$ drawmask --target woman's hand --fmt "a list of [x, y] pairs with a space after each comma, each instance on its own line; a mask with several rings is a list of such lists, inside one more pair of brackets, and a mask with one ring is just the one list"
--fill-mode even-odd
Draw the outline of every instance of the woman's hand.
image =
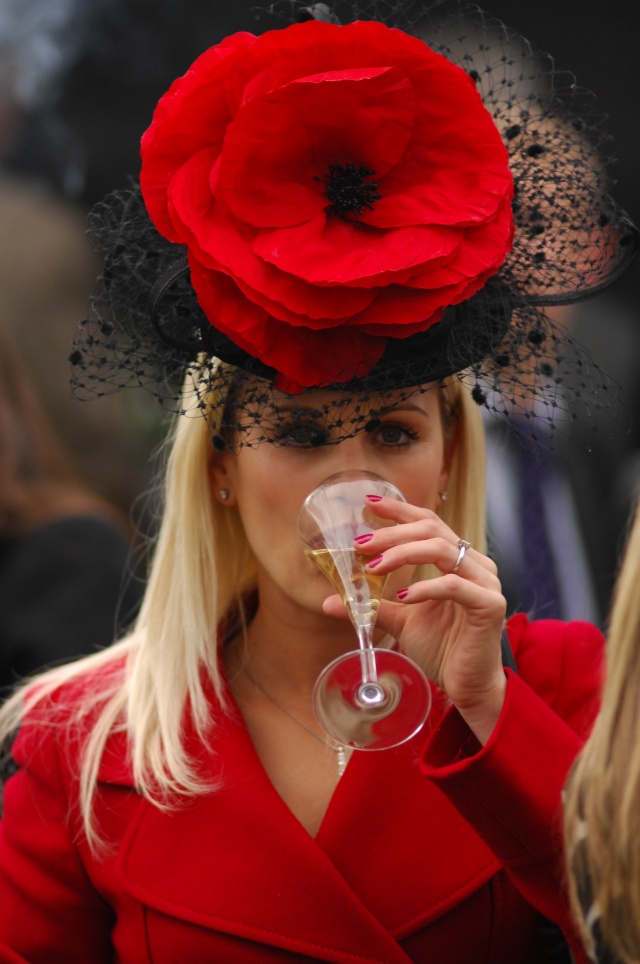
[[[502, 665], [500, 642], [506, 607], [495, 564], [472, 547], [467, 550], [456, 573], [451, 572], [459, 557], [459, 537], [432, 511], [389, 499], [369, 502], [373, 513], [398, 524], [377, 529], [367, 541], [354, 544], [357, 549], [371, 558], [371, 570], [383, 575], [405, 566], [435, 565], [442, 573], [441, 577], [414, 582], [401, 593], [401, 601], [382, 600], [376, 626], [392, 635], [403, 651], [422, 667], [429, 679], [443, 689], [481, 742], [485, 743], [495, 726], [504, 701], [506, 681]], [[348, 618], [339, 596], [330, 596], [323, 606], [327, 614]]]

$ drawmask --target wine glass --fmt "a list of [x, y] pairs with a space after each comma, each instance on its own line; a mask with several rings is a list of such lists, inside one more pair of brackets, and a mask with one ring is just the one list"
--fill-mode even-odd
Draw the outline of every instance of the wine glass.
[[395, 650], [374, 647], [373, 632], [386, 578], [365, 568], [369, 558], [354, 547], [354, 538], [395, 523], [375, 515], [366, 500], [366, 495], [377, 495], [407, 501], [396, 487], [376, 474], [361, 470], [349, 470], [330, 476], [306, 497], [299, 515], [298, 531], [305, 548], [305, 555], [314, 561], [341, 595], [355, 629], [359, 648], [335, 659], [322, 671], [315, 684], [313, 698], [316, 715], [327, 732], [342, 745], [358, 749], [379, 750], [399, 745], [414, 736], [424, 723], [431, 706], [431, 690], [425, 675], [413, 661]]

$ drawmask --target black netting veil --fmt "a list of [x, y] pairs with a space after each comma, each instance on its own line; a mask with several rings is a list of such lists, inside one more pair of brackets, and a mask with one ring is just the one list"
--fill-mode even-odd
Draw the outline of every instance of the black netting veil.
[[[578, 87], [572, 75], [557, 69], [553, 60], [474, 5], [457, 0], [434, 2], [338, 2], [330, 6], [284, 0], [256, 13], [248, 28], [257, 34], [311, 18], [346, 23], [356, 20], [376, 20], [420, 38], [471, 75], [506, 147], [514, 180], [515, 241], [501, 268], [474, 296], [446, 310], [441, 321], [424, 332], [404, 338], [389, 338], [383, 358], [362, 378], [347, 369], [332, 387], [323, 415], [332, 441], [347, 437], [369, 424], [372, 409], [384, 409], [389, 392], [404, 396], [454, 375], [467, 380], [476, 400], [501, 416], [524, 415], [554, 431], [570, 432], [575, 416], [594, 421], [600, 408], [611, 408], [615, 387], [554, 319], [555, 309], [597, 294], [614, 281], [629, 265], [638, 247], [638, 233], [612, 199], [610, 145], [603, 117], [598, 113], [592, 95]], [[186, 250], [162, 238], [148, 217], [136, 182], [97, 205], [90, 218], [89, 233], [104, 262], [103, 276], [88, 319], [80, 325], [72, 353], [74, 391], [80, 396], [101, 395], [125, 386], [143, 385], [176, 412], [207, 412], [212, 394], [229, 422], [216, 420], [215, 437], [220, 444], [250, 444], [279, 438], [278, 393], [272, 388], [276, 372], [238, 347], [204, 315], [191, 285]], [[183, 393], [185, 375], [192, 389]]]

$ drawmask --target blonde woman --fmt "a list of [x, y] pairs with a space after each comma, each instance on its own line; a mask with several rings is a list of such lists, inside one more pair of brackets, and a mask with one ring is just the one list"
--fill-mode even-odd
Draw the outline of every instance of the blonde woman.
[[635, 756], [640, 710], [637, 691], [640, 630], [640, 613], [637, 602], [640, 571], [640, 513], [636, 513], [618, 580], [608, 633], [607, 674], [601, 709], [591, 735], [574, 768], [567, 788], [565, 818], [572, 903], [583, 939], [593, 959], [599, 962], [619, 961], [628, 964], [640, 960], [640, 906], [637, 826], [640, 797], [640, 776]]
[[[162, 522], [143, 604], [134, 631], [108, 651], [38, 679], [12, 697], [0, 717], [0, 735], [12, 745], [13, 773], [6, 782], [0, 836], [0, 957], [11, 962], [303, 962], [547, 962], [566, 950], [560, 927], [579, 961], [584, 960], [571, 920], [564, 876], [560, 792], [595, 715], [603, 639], [586, 623], [508, 621], [495, 564], [484, 554], [484, 442], [478, 406], [522, 413], [536, 430], [557, 431], [571, 416], [561, 388], [568, 364], [560, 336], [540, 305], [585, 295], [626, 266], [637, 235], [607, 196], [593, 152], [580, 153], [588, 123], [568, 104], [569, 124], [538, 126], [536, 117], [555, 106], [515, 80], [540, 62], [519, 38], [509, 65], [503, 51], [514, 37], [476, 12], [484, 43], [465, 46], [466, 22], [456, 1], [422, 9], [399, 5], [389, 22], [356, 4], [346, 25], [325, 5], [284, 5], [300, 22], [254, 34], [237, 33], [203, 54], [161, 100], [143, 140], [140, 188], [112, 196], [93, 216], [92, 229], [105, 257], [104, 283], [72, 352], [75, 390], [100, 394], [125, 384], [141, 384], [179, 412], [168, 454]], [[314, 682], [329, 662], [354, 648], [354, 630], [331, 584], [304, 554], [295, 523], [306, 496], [329, 476], [348, 468], [374, 472], [399, 488], [408, 501], [362, 496], [370, 513], [391, 523], [354, 545], [386, 580], [376, 628], [377, 642], [408, 655], [426, 673], [432, 706], [425, 723], [395, 747], [374, 753], [324, 731], [313, 711]], [[463, 49], [444, 49], [454, 23]], [[419, 39], [431, 21], [434, 49]]]
[[[445, 390], [434, 387], [385, 411], [376, 430], [320, 448], [307, 445], [308, 422], [291, 422], [286, 442], [219, 455], [210, 445], [212, 425], [204, 419], [180, 418], [168, 465], [165, 515], [143, 608], [135, 632], [110, 650], [49, 674], [3, 709], [5, 734], [27, 714], [13, 752], [19, 771], [6, 784], [2, 844], [0, 946], [27, 961], [46, 961], [53, 953], [74, 961], [140, 960], [148, 940], [151, 960], [262, 960], [277, 952], [344, 961], [347, 954], [421, 960], [426, 952], [463, 962], [480, 941], [498, 961], [504, 944], [520, 960], [537, 959], [536, 908], [567, 924], [559, 877], [552, 871], [554, 788], [579, 745], [579, 736], [525, 684], [529, 673], [545, 688], [545, 659], [564, 660], [577, 648], [598, 658], [600, 635], [585, 625], [511, 623], [510, 636], [523, 679], [504, 676], [500, 646], [504, 606], [493, 564], [483, 555], [482, 437], [477, 408], [457, 378]], [[306, 492], [333, 472], [353, 465], [383, 474], [406, 493], [411, 505], [373, 510], [395, 515], [394, 538], [365, 548], [384, 557], [377, 570], [390, 572], [379, 622], [437, 683], [428, 729], [401, 749], [352, 757], [340, 778], [335, 744], [316, 723], [309, 703], [314, 679], [331, 658], [353, 647], [352, 631], [329, 584], [304, 561], [294, 525]], [[557, 709], [579, 731], [584, 729], [594, 693], [594, 677], [568, 669], [552, 682], [560, 687]], [[370, 840], [376, 839], [376, 884], [370, 894], [346, 881], [366, 857]], [[460, 532], [475, 542], [453, 576]], [[405, 937], [389, 933], [391, 909], [405, 919]], [[300, 874], [314, 878], [314, 902], [298, 891]], [[348, 876], [339, 882], [327, 861], [329, 852]], [[445, 575], [423, 581], [420, 569], [429, 564]], [[469, 922], [465, 937], [456, 933], [459, 913]], [[532, 842], [539, 855], [519, 869]], [[499, 910], [487, 911], [490, 892], [498, 894]], [[320, 392], [304, 397], [314, 413]], [[341, 925], [339, 911], [345, 901], [351, 913]], [[528, 762], [510, 775], [517, 754]], [[409, 599], [395, 595], [410, 583]], [[526, 744], [508, 732], [527, 732]]]

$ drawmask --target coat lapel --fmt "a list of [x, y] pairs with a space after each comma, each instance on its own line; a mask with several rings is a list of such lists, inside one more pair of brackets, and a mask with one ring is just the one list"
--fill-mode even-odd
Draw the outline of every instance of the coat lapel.
[[423, 732], [407, 745], [380, 753], [362, 753], [355, 755], [335, 794], [316, 840], [362, 902], [397, 940], [416, 932], [464, 900], [500, 869], [498, 860], [437, 788], [420, 773], [418, 762], [427, 735]]
[[[210, 772], [221, 779], [221, 791], [208, 793], [168, 813], [143, 801], [122, 844], [116, 865], [121, 886], [144, 904], [173, 917], [264, 944], [331, 962], [404, 964], [410, 960], [397, 942], [442, 914], [484, 883], [500, 867], [495, 858], [446, 800], [418, 771], [418, 753], [424, 741], [423, 733], [403, 747], [382, 753], [355, 753], [333, 797], [317, 838], [311, 838], [280, 799], [259, 761], [238, 710], [234, 717], [224, 717], [216, 734], [217, 752], [206, 760]], [[105, 756], [100, 778], [105, 782], [126, 783], [121, 752]]]
[[211, 773], [221, 774], [223, 791], [206, 794], [170, 814], [144, 802], [123, 843], [115, 868], [123, 888], [143, 903], [171, 916], [278, 948], [332, 962], [380, 962], [386, 964], [406, 964], [409, 960], [386, 930], [361, 902], [325, 853], [295, 819], [269, 782], [242, 722], [228, 718], [222, 722], [215, 742], [222, 752], [211, 760]]

